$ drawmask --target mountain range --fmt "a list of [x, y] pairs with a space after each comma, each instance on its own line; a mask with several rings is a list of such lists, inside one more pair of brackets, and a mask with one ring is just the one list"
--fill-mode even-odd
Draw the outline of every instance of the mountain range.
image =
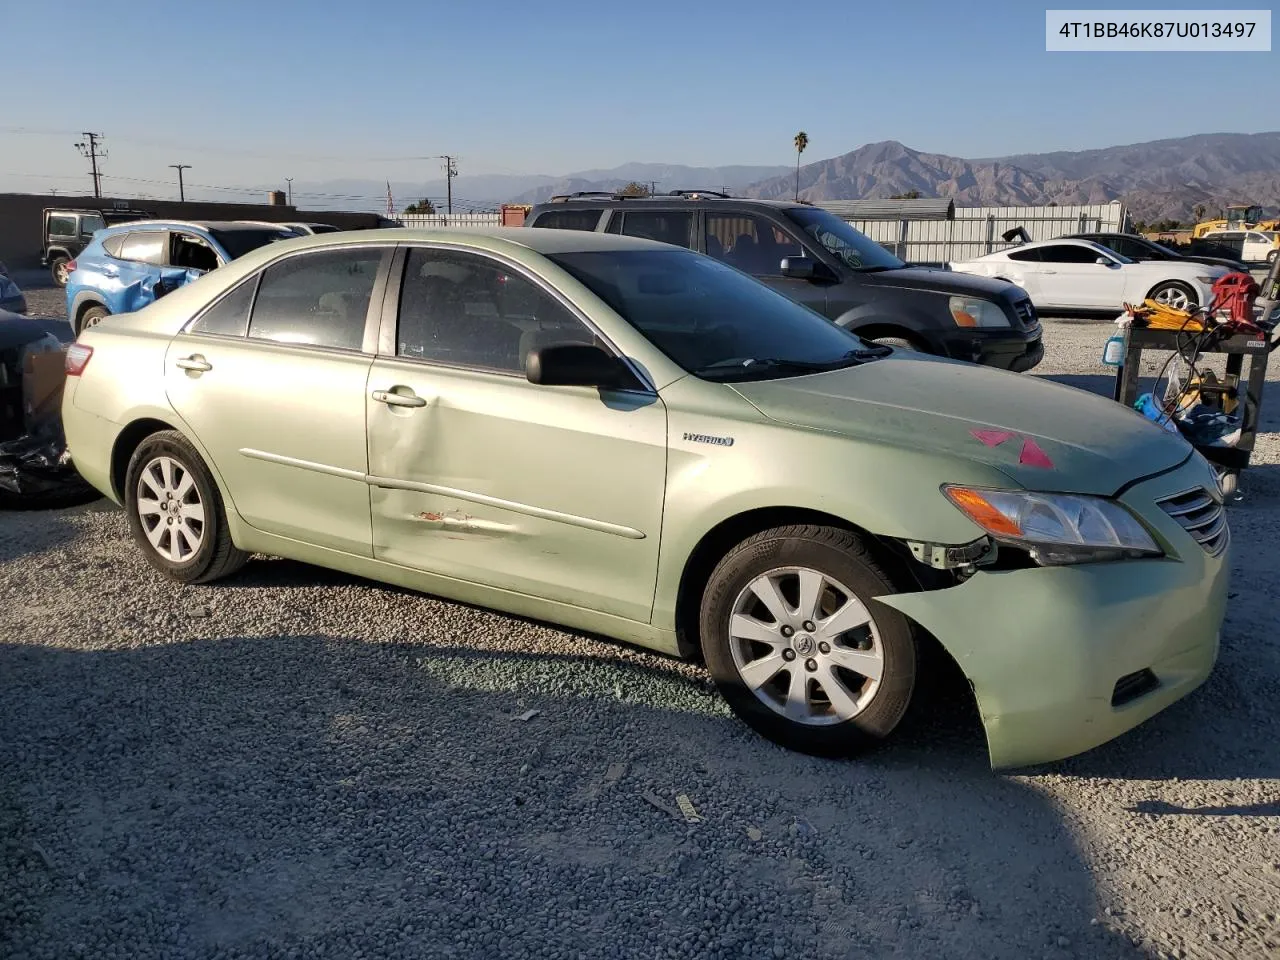
[[[843, 155], [802, 165], [799, 172], [800, 196], [810, 201], [883, 198], [916, 190], [924, 197], [948, 197], [965, 206], [1100, 203], [1123, 199], [1135, 220], [1192, 219], [1198, 204], [1215, 214], [1226, 203], [1251, 202], [1275, 210], [1280, 203], [1280, 131], [1255, 134], [1210, 134], [1089, 150], [970, 159], [918, 151], [894, 140], [869, 144]], [[494, 206], [500, 202], [537, 203], [557, 193], [592, 190], [616, 190], [631, 182], [656, 183], [657, 192], [678, 188], [726, 189], [735, 195], [783, 199], [795, 196], [795, 169], [786, 165], [697, 167], [652, 163], [630, 163], [612, 169], [581, 171], [564, 176], [526, 175], [458, 176], [453, 183], [455, 210]], [[385, 196], [386, 184], [360, 179], [296, 185], [298, 206], [331, 206]], [[425, 195], [438, 204], [447, 192], [444, 179], [391, 185], [398, 207]]]

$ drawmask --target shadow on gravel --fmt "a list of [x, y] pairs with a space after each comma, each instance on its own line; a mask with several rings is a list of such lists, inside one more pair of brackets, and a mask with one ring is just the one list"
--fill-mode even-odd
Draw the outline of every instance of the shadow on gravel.
[[[193, 641], [118, 652], [78, 652], [0, 644], [0, 953], [6, 956], [249, 957], [288, 956], [610, 958], [637, 956], [1002, 958], [1133, 957], [1134, 946], [1089, 920], [1098, 912], [1092, 880], [1052, 805], [1032, 788], [988, 772], [984, 758], [937, 735], [916, 735], [862, 763], [820, 761], [774, 747], [717, 712], [718, 700], [684, 677], [557, 657], [487, 655], [408, 644], [372, 644], [345, 637], [284, 636]], [[701, 819], [687, 824], [677, 811], [677, 795], [688, 797]], [[666, 707], [645, 706], [647, 683]]]
[[81, 534], [72, 519], [76, 515], [87, 511], [116, 509], [106, 501], [98, 500], [89, 504], [60, 510], [26, 511], [0, 510], [0, 564], [66, 546]]

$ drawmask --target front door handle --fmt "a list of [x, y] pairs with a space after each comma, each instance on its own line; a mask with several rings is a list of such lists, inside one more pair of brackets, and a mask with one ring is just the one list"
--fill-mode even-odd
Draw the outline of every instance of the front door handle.
[[175, 365], [180, 368], [189, 371], [206, 372], [212, 369], [212, 365], [199, 355], [193, 355], [189, 357], [179, 359], [175, 361]]
[[422, 407], [427, 404], [427, 400], [412, 393], [402, 394], [380, 390], [372, 392], [372, 398], [376, 401], [392, 406], [407, 407]]
[[1057, 273], [1057, 270], [1047, 269], [1042, 271], [1043, 274], [1048, 275], [1053, 275]]

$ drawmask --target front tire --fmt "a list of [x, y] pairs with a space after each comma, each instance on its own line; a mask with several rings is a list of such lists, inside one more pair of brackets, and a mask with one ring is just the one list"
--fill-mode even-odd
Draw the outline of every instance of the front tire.
[[714, 682], [737, 716], [764, 737], [788, 748], [817, 756], [847, 756], [871, 747], [889, 736], [903, 717], [915, 688], [917, 653], [912, 627], [900, 613], [875, 602], [875, 598], [898, 590], [859, 537], [842, 529], [808, 525], [774, 528], [751, 537], [734, 547], [715, 568], [704, 592], [700, 620], [701, 649]]
[[926, 350], [908, 338], [896, 336], [873, 337], [872, 342], [878, 344], [901, 349], [925, 353]]
[[131, 458], [126, 472], [125, 493], [126, 514], [134, 538], [151, 565], [170, 579], [183, 583], [206, 583], [229, 575], [243, 566], [249, 556], [232, 544], [223, 503], [213, 477], [192, 444], [179, 431], [161, 431], [143, 440]]
[[1198, 306], [1198, 298], [1193, 288], [1187, 284], [1180, 281], [1166, 281], [1159, 284], [1148, 293], [1147, 298], [1175, 309], [1184, 310], [1192, 310]]

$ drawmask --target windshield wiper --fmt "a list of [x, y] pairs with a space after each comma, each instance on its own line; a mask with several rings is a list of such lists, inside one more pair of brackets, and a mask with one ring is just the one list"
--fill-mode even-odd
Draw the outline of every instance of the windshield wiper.
[[789, 370], [801, 372], [814, 372], [830, 369], [829, 363], [771, 358], [753, 358], [739, 357], [717, 361], [697, 369], [695, 373], [700, 375], [705, 373], [723, 370], [730, 371], [752, 371], [763, 368]]

